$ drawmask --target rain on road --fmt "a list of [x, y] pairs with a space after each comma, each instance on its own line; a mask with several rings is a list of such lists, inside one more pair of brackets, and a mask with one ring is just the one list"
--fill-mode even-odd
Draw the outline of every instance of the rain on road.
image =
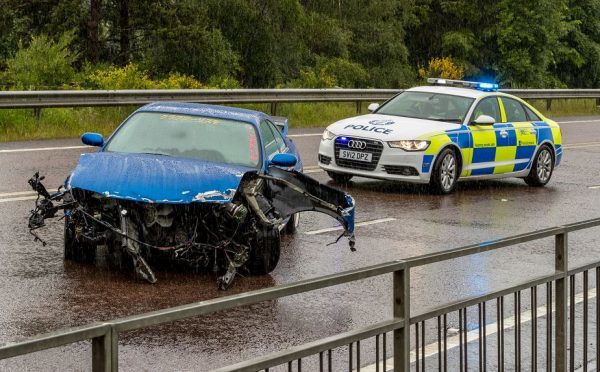
[[[344, 188], [357, 200], [357, 222], [387, 219], [383, 222], [357, 228], [357, 252], [350, 252], [344, 239], [329, 247], [340, 231], [311, 234], [306, 233], [335, 226], [335, 220], [316, 213], [303, 213], [299, 233], [285, 238], [280, 263], [272, 275], [238, 278], [229, 291], [217, 291], [213, 274], [157, 272], [158, 284], [151, 285], [135, 280], [131, 272], [114, 272], [102, 267], [66, 262], [62, 259], [62, 221], [51, 221], [40, 233], [49, 240], [46, 248], [34, 242], [28, 232], [26, 218], [34, 202], [29, 197], [26, 180], [37, 170], [47, 176], [46, 185], [51, 188], [58, 186], [76, 163], [78, 154], [89, 149], [48, 149], [41, 151], [13, 151], [26, 148], [49, 148], [80, 145], [76, 140], [0, 143], [0, 168], [4, 177], [0, 189], [0, 343], [62, 328], [204, 300], [442, 250], [533, 230], [600, 216], [600, 118], [562, 118], [563, 141], [566, 146], [563, 162], [546, 188], [530, 188], [521, 180], [509, 180], [461, 183], [454, 194], [440, 197], [427, 194], [426, 187], [357, 178]], [[207, 370], [383, 320], [391, 317], [391, 277], [385, 276], [354, 283], [135, 332], [122, 334], [119, 348], [121, 370]], [[503, 287], [553, 270], [552, 241], [544, 240], [534, 244], [528, 244], [420, 268], [411, 273], [414, 314], [445, 303]], [[0, 370], [90, 370], [90, 344], [86, 342], [1, 361]], [[574, 234], [570, 241], [572, 265], [583, 263], [600, 253], [596, 230]], [[322, 182], [329, 182], [327, 175], [315, 169], [319, 136], [301, 135], [293, 138], [300, 148], [305, 165], [311, 176]], [[364, 344], [362, 363], [372, 362], [369, 344]], [[316, 130], [291, 131], [293, 135], [321, 133]], [[333, 358], [344, 359], [341, 351]]]

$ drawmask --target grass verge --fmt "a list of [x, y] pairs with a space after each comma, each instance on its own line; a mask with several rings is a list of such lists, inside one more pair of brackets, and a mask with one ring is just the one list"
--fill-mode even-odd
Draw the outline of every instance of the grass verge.
[[[87, 131], [99, 132], [106, 136], [110, 134], [136, 107], [132, 106], [121, 106], [123, 107], [69, 108], [43, 109], [37, 118], [31, 109], [6, 109], [0, 110], [0, 141], [32, 140], [41, 139], [74, 138]], [[357, 115], [356, 103], [286, 103], [277, 105], [277, 115], [288, 117], [291, 128], [324, 127], [338, 120]], [[529, 102], [544, 114], [550, 117], [584, 115], [599, 115], [600, 111], [594, 99], [583, 99], [581, 100], [556, 100], [552, 102], [551, 110], [546, 110], [546, 100], [533, 100]], [[247, 104], [237, 106], [265, 112], [270, 112], [270, 104]], [[367, 101], [361, 105], [361, 112], [366, 113]]]

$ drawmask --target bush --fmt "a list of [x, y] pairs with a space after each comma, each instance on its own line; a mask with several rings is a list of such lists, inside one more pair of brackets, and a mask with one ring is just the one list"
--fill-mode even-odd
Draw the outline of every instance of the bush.
[[24, 90], [47, 89], [56, 89], [72, 83], [75, 76], [75, 71], [72, 66], [78, 55], [72, 52], [69, 47], [73, 39], [73, 33], [69, 32], [64, 34], [56, 41], [43, 34], [32, 37], [28, 46], [19, 43], [19, 48], [14, 56], [6, 61], [7, 67], [4, 78], [11, 85], [13, 89]]
[[429, 77], [434, 77], [439, 78], [459, 80], [464, 77], [464, 67], [458, 65], [452, 58], [448, 57], [443, 57], [441, 58], [433, 58], [429, 60], [427, 68], [420, 67], [418, 71], [419, 77], [425, 79]]
[[86, 68], [87, 72], [83, 73], [82, 83], [86, 88], [97, 89], [115, 90], [120, 89], [199, 89], [204, 88], [203, 84], [191, 76], [185, 75], [178, 73], [172, 73], [165, 78], [160, 80], [154, 80], [150, 78], [147, 72], [134, 63], [130, 63], [123, 67], [112, 66], [106, 67]]

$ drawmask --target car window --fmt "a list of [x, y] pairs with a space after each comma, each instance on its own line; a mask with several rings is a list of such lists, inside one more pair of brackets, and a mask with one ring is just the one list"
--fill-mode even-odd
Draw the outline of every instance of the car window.
[[530, 122], [531, 121], [542, 121], [542, 119], [531, 109], [526, 105], [523, 105], [527, 113]]
[[500, 109], [497, 97], [488, 97], [481, 100], [477, 105], [473, 113], [471, 121], [473, 121], [482, 115], [486, 115], [494, 118], [497, 123], [502, 122], [501, 118]]
[[260, 130], [266, 154], [270, 158], [275, 154], [279, 152], [279, 148], [275, 138], [275, 136], [268, 123], [266, 120], [260, 121]]
[[502, 97], [502, 100], [506, 116], [506, 122], [525, 122], [529, 120], [522, 104], [518, 101], [510, 98]]
[[273, 133], [276, 142], [280, 152], [284, 152], [287, 146], [284, 140], [281, 135], [281, 133], [278, 129], [271, 121], [267, 120], [268, 125]]
[[398, 95], [387, 102], [377, 110], [377, 114], [391, 115], [398, 116], [449, 122], [462, 123], [474, 99], [473, 98], [444, 94], [428, 92], [407, 91]]
[[258, 145], [256, 130], [252, 124], [238, 121], [217, 118], [153, 112], [139, 112], [128, 119], [112, 137], [106, 147], [104, 151], [113, 152], [144, 154], [152, 154], [197, 159], [222, 163], [235, 164], [257, 167], [260, 161], [260, 153]]

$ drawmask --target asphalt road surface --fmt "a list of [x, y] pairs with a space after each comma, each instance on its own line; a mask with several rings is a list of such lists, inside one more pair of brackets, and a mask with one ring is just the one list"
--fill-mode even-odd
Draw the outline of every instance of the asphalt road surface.
[[[48, 241], [46, 248], [34, 242], [28, 232], [26, 218], [34, 203], [26, 181], [36, 170], [47, 176], [46, 184], [50, 189], [60, 185], [76, 163], [80, 153], [90, 151], [75, 140], [0, 143], [0, 343], [59, 329], [213, 298], [452, 248], [543, 228], [600, 216], [600, 117], [572, 117], [558, 119], [562, 124], [564, 149], [563, 162], [546, 188], [531, 188], [519, 179], [461, 183], [454, 194], [446, 196], [428, 195], [426, 187], [357, 178], [344, 188], [357, 200], [357, 222], [373, 222], [356, 228], [357, 252], [350, 252], [345, 240], [330, 246], [340, 231], [319, 231], [337, 226], [333, 219], [316, 213], [303, 213], [298, 234], [285, 238], [279, 265], [271, 275], [239, 278], [229, 291], [217, 291], [213, 274], [157, 272], [158, 284], [150, 285], [135, 279], [131, 272], [114, 272], [102, 267], [62, 261], [62, 221], [52, 221], [40, 232]], [[121, 370], [208, 370], [391, 318], [391, 276], [384, 276], [359, 282], [139, 331], [121, 334], [120, 364]], [[419, 268], [412, 273], [412, 313], [416, 314], [443, 304], [504, 287], [553, 271], [553, 240], [547, 240]], [[81, 343], [0, 361], [0, 370], [90, 370], [90, 343]], [[315, 168], [320, 129], [292, 130], [293, 139], [299, 146], [307, 172], [321, 182], [329, 182], [327, 175]], [[570, 239], [570, 258], [572, 266], [596, 260], [600, 251], [597, 229], [575, 233]], [[373, 342], [361, 342], [361, 365], [374, 362]], [[334, 352], [335, 370], [346, 370], [347, 348]], [[432, 343], [436, 336], [435, 323], [426, 324], [426, 344]], [[448, 338], [459, 326], [455, 313], [448, 318]], [[468, 330], [477, 329], [476, 309], [469, 309]], [[456, 347], [449, 356], [451, 371], [458, 362]], [[506, 298], [505, 317], [513, 315], [511, 298]], [[428, 363], [437, 366], [437, 353], [428, 351]], [[495, 355], [489, 351], [488, 369], [495, 370]], [[523, 294], [522, 311], [531, 308], [527, 295]], [[494, 322], [494, 303], [488, 309], [490, 322]], [[476, 358], [477, 349], [471, 346], [468, 358]], [[537, 306], [543, 306], [543, 291], [541, 287]], [[507, 370], [514, 368], [511, 357], [507, 357]], [[469, 363], [469, 369], [476, 369], [476, 363]], [[495, 342], [493, 333], [487, 342]]]

